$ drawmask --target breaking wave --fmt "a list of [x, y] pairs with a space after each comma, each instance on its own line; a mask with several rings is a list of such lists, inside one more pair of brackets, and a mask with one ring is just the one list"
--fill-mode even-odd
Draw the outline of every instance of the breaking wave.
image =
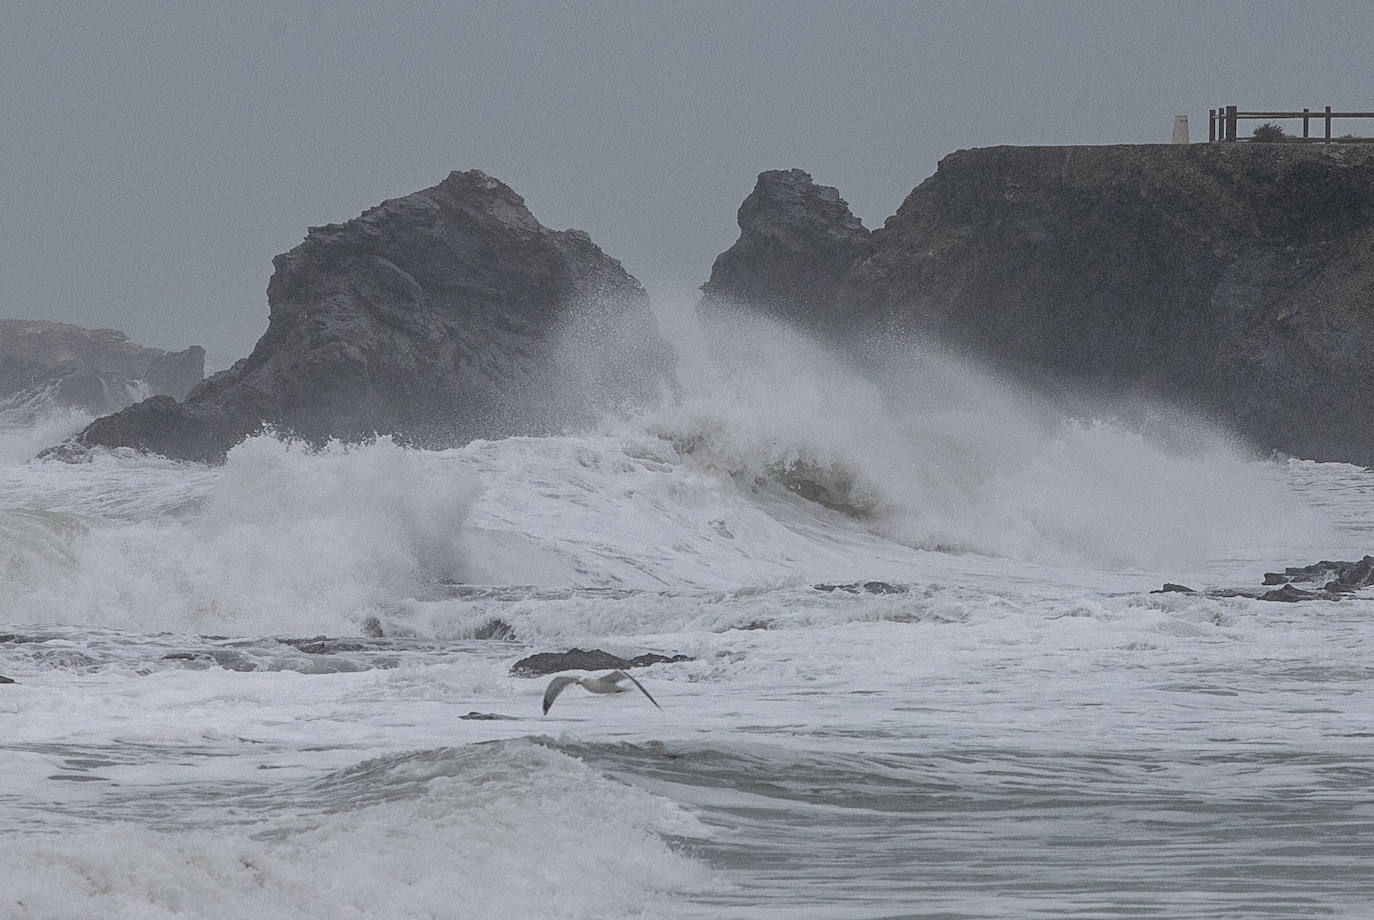
[[31, 836], [0, 854], [8, 916], [46, 920], [82, 920], [94, 916], [268, 920], [300, 917], [379, 918], [483, 917], [493, 920], [551, 915], [572, 918], [671, 916], [670, 894], [710, 883], [706, 868], [668, 847], [662, 835], [697, 829], [695, 820], [671, 803], [604, 777], [574, 759], [525, 741], [403, 754], [368, 762], [321, 779], [303, 795], [281, 791], [254, 821], [251, 798], [234, 819], [211, 826], [156, 829], [117, 823], [79, 832]]
[[[77, 467], [50, 461], [24, 481], [32, 488], [49, 473], [60, 482], [33, 502], [40, 507], [0, 509], [0, 563], [7, 575], [0, 587], [0, 604], [10, 622], [44, 624], [68, 623], [215, 634], [356, 633], [363, 618], [395, 598], [411, 595], [428, 583], [463, 578], [463, 523], [477, 490], [472, 476], [440, 454], [405, 449], [385, 439], [366, 445], [315, 450], [261, 435], [234, 448], [222, 470], [149, 458], [110, 457]], [[92, 478], [98, 482], [94, 497], [84, 488]], [[99, 498], [117, 496], [113, 509]]]
[[[0, 472], [0, 607], [9, 623], [83, 625], [224, 635], [355, 635], [374, 618], [416, 629], [464, 583], [669, 592], [718, 591], [830, 581], [921, 578], [933, 552], [1063, 567], [1142, 571], [1197, 567], [1217, 555], [1309, 553], [1330, 525], [1289, 486], [1283, 464], [1250, 456], [1194, 420], [1162, 416], [1167, 437], [1148, 435], [1108, 416], [1076, 417], [968, 362], [923, 347], [858, 360], [840, 357], [793, 330], [765, 320], [733, 318], [696, 330], [697, 340], [679, 343], [678, 387], [654, 408], [603, 420], [588, 434], [482, 441], [448, 451], [411, 450], [384, 438], [368, 444], [312, 449], [265, 434], [239, 444], [220, 468], [122, 452], [99, 452], [89, 463], [19, 462], [14, 440]], [[26, 444], [56, 441], [40, 426], [16, 429]], [[77, 419], [51, 420], [55, 431]]]
[[1144, 568], [1185, 562], [1259, 538], [1286, 544], [1308, 543], [1325, 523], [1291, 495], [1278, 463], [1258, 460], [1194, 418], [1157, 409], [1149, 415], [1168, 438], [1152, 438], [1106, 416], [1078, 418], [1027, 391], [1013, 388], [988, 370], [926, 346], [905, 348], [900, 362], [876, 355], [864, 366], [842, 359], [791, 328], [756, 318], [719, 318], [678, 402], [644, 421], [647, 430], [667, 440], [691, 463], [730, 477], [744, 487], [788, 491], [861, 522], [877, 534], [917, 548], [986, 554], [1036, 562]]

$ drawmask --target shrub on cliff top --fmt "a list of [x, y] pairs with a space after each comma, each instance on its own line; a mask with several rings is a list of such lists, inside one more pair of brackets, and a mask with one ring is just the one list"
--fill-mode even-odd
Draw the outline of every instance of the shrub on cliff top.
[[1287, 139], [1285, 132], [1279, 125], [1272, 123], [1264, 123], [1254, 129], [1253, 136], [1253, 140], [1257, 142], [1266, 143], [1282, 142]]

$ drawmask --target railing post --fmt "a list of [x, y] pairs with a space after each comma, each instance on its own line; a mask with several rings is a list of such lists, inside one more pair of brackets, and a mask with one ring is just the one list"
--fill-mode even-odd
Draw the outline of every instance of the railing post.
[[1325, 138], [1330, 141], [1331, 138], [1331, 106], [1325, 106]]
[[1305, 106], [1302, 111], [1303, 112], [1302, 119], [1303, 131], [1302, 135], [1305, 140], [1309, 137], [1309, 109]]
[[1231, 105], [1226, 107], [1226, 124], [1227, 140], [1232, 141], [1237, 141], [1237, 106]]
[[1216, 141], [1216, 109], [1209, 109], [1209, 143]]

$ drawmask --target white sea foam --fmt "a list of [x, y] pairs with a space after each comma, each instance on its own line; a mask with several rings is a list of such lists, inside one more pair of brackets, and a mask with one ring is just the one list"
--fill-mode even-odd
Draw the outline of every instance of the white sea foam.
[[[603, 422], [597, 433], [479, 443], [441, 453], [406, 449], [388, 441], [312, 450], [264, 434], [235, 447], [222, 469], [109, 451], [84, 464], [34, 463], [2, 465], [0, 610], [7, 622], [86, 625], [231, 635], [354, 633], [370, 615], [436, 635], [461, 635], [475, 625], [473, 607], [443, 599], [448, 582], [684, 592], [786, 587], [825, 581], [975, 577], [997, 568], [1044, 564], [1078, 573], [1199, 571], [1216, 558], [1305, 557], [1337, 545], [1323, 514], [1290, 487], [1290, 468], [1249, 457], [1191, 422], [1156, 413], [1157, 438], [1104, 419], [1077, 419], [974, 366], [921, 346], [861, 363], [842, 359], [795, 331], [770, 321], [738, 318], [710, 328], [678, 323], [679, 389], [655, 409]], [[592, 628], [579, 614], [556, 626], [552, 606], [540, 613], [540, 635]], [[654, 632], [652, 617], [636, 614], [620, 621], [628, 632]], [[664, 626], [685, 623], [668, 603], [659, 607]], [[709, 629], [732, 624], [731, 612]]]
[[22, 398], [29, 394], [21, 393], [0, 402], [0, 467], [28, 461], [44, 449], [59, 443], [78, 432], [92, 421], [92, 416], [83, 410], [58, 407], [44, 395], [32, 401]]
[[[462, 577], [463, 522], [477, 487], [464, 468], [439, 454], [404, 449], [384, 439], [370, 445], [312, 450], [262, 435], [235, 447], [222, 470], [209, 471], [198, 465], [149, 461], [156, 475], [191, 484], [178, 494], [173, 507], [142, 515], [102, 516], [89, 494], [146, 477], [147, 469], [115, 460], [94, 468], [52, 463], [8, 477], [11, 484], [29, 483], [47, 499], [47, 508], [30, 510], [31, 501], [16, 489], [10, 523], [0, 535], [0, 559], [12, 576], [0, 584], [0, 607], [9, 622], [45, 624], [67, 623], [218, 634], [353, 633], [364, 616], [393, 599], [412, 595], [428, 582]], [[52, 478], [68, 481], [73, 491], [65, 496]]]
[[479, 917], [494, 920], [548, 916], [573, 918], [672, 916], [669, 894], [710, 884], [704, 867], [668, 848], [659, 835], [694, 826], [689, 816], [662, 799], [606, 779], [571, 758], [525, 742], [393, 755], [325, 778], [297, 795], [284, 791], [272, 815], [256, 822], [241, 811], [219, 827], [155, 830], [143, 825], [116, 824], [58, 835], [34, 835], [0, 853], [0, 911], [16, 920], [85, 920], [96, 915], [149, 920], [168, 918], [386, 918]]
[[684, 372], [685, 397], [644, 421], [648, 430], [672, 441], [693, 463], [750, 484], [781, 483], [803, 492], [811, 489], [863, 520], [873, 532], [914, 547], [974, 552], [1058, 564], [1143, 568], [1177, 565], [1256, 539], [1278, 546], [1308, 545], [1328, 532], [1324, 518], [1292, 497], [1276, 464], [1249, 457], [1197, 420], [1157, 408], [1149, 414], [1153, 428], [1166, 434], [1157, 440], [1102, 418], [1076, 418], [1028, 392], [1011, 388], [989, 371], [923, 344], [902, 348], [899, 361], [876, 353], [866, 368], [837, 357], [793, 329], [754, 317], [722, 317], [706, 332], [708, 347], [684, 351], [704, 364]]
[[[563, 917], [997, 915], [1355, 916], [1370, 901], [1367, 745], [1374, 702], [1368, 596], [1288, 605], [1200, 594], [1148, 594], [1163, 581], [1255, 588], [1264, 569], [1369, 551], [1371, 472], [1334, 464], [1260, 462], [1172, 412], [1068, 411], [928, 349], [906, 349], [901, 360], [843, 361], [789, 330], [750, 321], [714, 331], [682, 321], [680, 388], [657, 407], [585, 432], [418, 452], [387, 442], [312, 450], [265, 435], [239, 445], [221, 468], [106, 450], [79, 464], [28, 461], [27, 445], [0, 464], [0, 674], [0, 770], [12, 780], [0, 796], [0, 915], [9, 918]], [[517, 657], [570, 646], [692, 655], [635, 672], [656, 698], [571, 693], [541, 716], [542, 680], [511, 676]], [[289, 637], [354, 634], [371, 615], [389, 632], [383, 640], [303, 643]], [[517, 641], [459, 641], [496, 618], [513, 627]], [[902, 586], [895, 594], [814, 585], [871, 579]], [[21, 426], [9, 444], [36, 444], [50, 434]]]

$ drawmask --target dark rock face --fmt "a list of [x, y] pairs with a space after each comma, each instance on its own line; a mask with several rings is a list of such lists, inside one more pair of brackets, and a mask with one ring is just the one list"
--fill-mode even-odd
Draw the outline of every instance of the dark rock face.
[[1289, 603], [1320, 598], [1330, 599], [1316, 592], [1299, 589], [1290, 584], [1286, 584], [1281, 588], [1258, 594], [1258, 600]]
[[[579, 230], [553, 231], [541, 226], [510, 187], [478, 171], [454, 172], [437, 186], [383, 203], [348, 223], [311, 228], [303, 244], [276, 259], [269, 287], [270, 325], [250, 356], [199, 385], [182, 404], [151, 401], [97, 422], [79, 437], [84, 445], [131, 446], [177, 458], [217, 461], [239, 440], [267, 425], [309, 440], [354, 439], [389, 433], [421, 446], [449, 446], [473, 439], [555, 430], [599, 399], [633, 399], [647, 392], [669, 361], [640, 285]], [[555, 354], [553, 338], [574, 313], [581, 318], [572, 346]]]
[[[1026, 379], [1108, 395], [1143, 395], [1199, 409], [1258, 445], [1313, 459], [1374, 464], [1374, 297], [1374, 149], [1367, 145], [1196, 144], [1081, 147], [999, 147], [951, 153], [862, 249], [849, 236], [833, 244], [830, 262], [817, 253], [810, 261], [835, 272], [809, 283], [816, 302], [796, 298], [791, 280], [775, 267], [794, 257], [789, 228], [808, 223], [803, 214], [757, 210], [770, 225], [743, 227], [741, 241], [718, 261], [706, 298], [743, 300], [812, 326], [830, 324], [841, 338], [927, 336], [992, 361]], [[834, 210], [802, 194], [791, 199], [811, 212], [811, 226], [833, 223]], [[823, 236], [808, 237], [824, 252]]]
[[835, 287], [871, 249], [870, 234], [834, 188], [815, 185], [807, 172], [796, 169], [764, 172], [739, 209], [740, 240], [714, 260], [710, 280], [702, 287], [705, 307], [740, 304], [780, 313], [812, 330], [829, 331], [845, 326], [844, 310], [838, 309]]
[[1374, 584], [1374, 556], [1367, 555], [1357, 561], [1323, 561], [1300, 567], [1288, 567], [1281, 573], [1264, 573], [1264, 584], [1291, 586], [1296, 583], [1316, 584], [1325, 594], [1332, 595], [1348, 594]]
[[203, 378], [205, 353], [199, 345], [174, 353], [131, 343], [123, 332], [106, 329], [88, 329], [74, 325], [42, 321], [0, 320], [0, 399], [18, 403], [33, 397], [36, 409], [45, 398], [58, 405], [99, 413], [114, 412], [149, 392], [181, 398]]
[[693, 660], [685, 655], [664, 656], [653, 653], [647, 653], [628, 659], [617, 656], [599, 649], [583, 650], [576, 648], [563, 653], [538, 653], [517, 661], [510, 670], [511, 676], [531, 677], [548, 675], [568, 670], [605, 670], [644, 667], [659, 663], [672, 663]]
[[[1248, 597], [1270, 602], [1295, 602], [1307, 600], [1337, 601], [1360, 590], [1374, 585], [1374, 556], [1367, 555], [1356, 561], [1322, 561], [1308, 565], [1287, 567], [1281, 572], [1264, 572], [1262, 584], [1267, 587], [1280, 586], [1268, 591], [1229, 588], [1210, 589], [1202, 593], [1210, 597]], [[1198, 594], [1193, 589], [1167, 582], [1161, 589], [1149, 593], [1155, 594], [1172, 593]], [[1312, 584], [1312, 589], [1297, 588], [1297, 584]]]

